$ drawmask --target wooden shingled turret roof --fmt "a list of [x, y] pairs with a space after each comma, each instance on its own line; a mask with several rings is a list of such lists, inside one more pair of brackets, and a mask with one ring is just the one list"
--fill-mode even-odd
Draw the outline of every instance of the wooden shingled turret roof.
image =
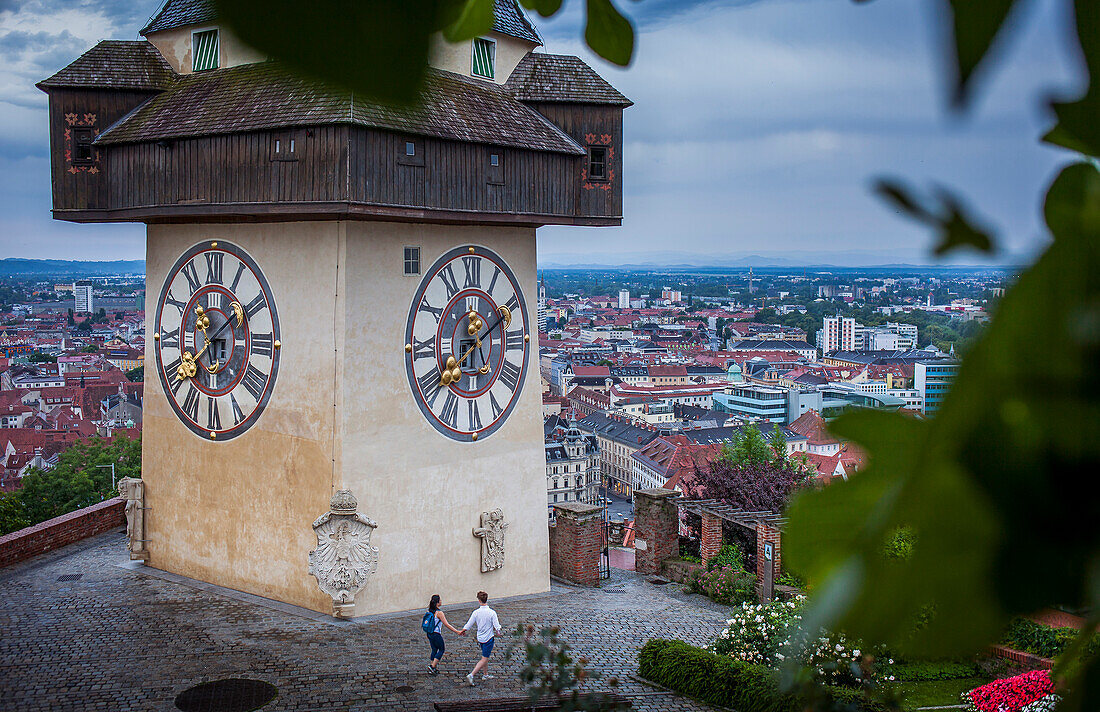
[[525, 56], [516, 67], [505, 86], [517, 100], [528, 102], [605, 104], [626, 107], [634, 104], [579, 58], [574, 56], [532, 52]]
[[158, 91], [170, 88], [175, 81], [176, 73], [153, 45], [142, 40], [130, 41], [106, 40], [100, 42], [64, 68], [35, 85], [42, 90], [58, 88], [96, 88], [147, 91]]
[[[217, 14], [212, 0], [167, 0], [160, 10], [141, 31], [141, 35], [145, 36], [152, 33], [216, 20]], [[495, 16], [493, 30], [506, 35], [529, 41], [538, 45], [543, 44], [536, 30], [516, 4], [516, 0], [494, 0]]]
[[437, 69], [428, 69], [420, 103], [409, 107], [390, 106], [363, 99], [354, 94], [290, 72], [277, 62], [269, 61], [210, 72], [178, 75], [170, 87], [146, 102], [98, 136], [97, 146], [312, 125], [349, 124], [453, 140], [578, 155], [586, 151], [562, 130], [515, 99], [502, 87]]

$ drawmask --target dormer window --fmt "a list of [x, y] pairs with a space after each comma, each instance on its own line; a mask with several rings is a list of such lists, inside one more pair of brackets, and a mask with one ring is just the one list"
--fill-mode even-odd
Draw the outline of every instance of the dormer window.
[[217, 69], [219, 65], [219, 38], [217, 29], [192, 33], [192, 68], [194, 72]]
[[472, 75], [478, 77], [489, 79], [494, 79], [495, 75], [495, 41], [483, 38], [474, 38], [472, 46]]

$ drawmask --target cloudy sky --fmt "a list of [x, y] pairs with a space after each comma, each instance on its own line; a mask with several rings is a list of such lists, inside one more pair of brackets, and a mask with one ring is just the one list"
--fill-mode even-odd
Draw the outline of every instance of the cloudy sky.
[[[672, 251], [693, 254], [893, 254], [912, 262], [927, 253], [928, 234], [898, 218], [868, 193], [871, 179], [885, 175], [901, 177], [918, 187], [946, 184], [966, 196], [975, 213], [998, 230], [1009, 253], [1032, 253], [1044, 243], [1040, 212], [1042, 192], [1059, 166], [1072, 157], [1036, 141], [1050, 122], [1040, 98], [1080, 88], [1080, 60], [1066, 52], [1064, 1], [1036, 0], [1012, 41], [1012, 51], [985, 85], [974, 113], [961, 119], [946, 111], [944, 73], [937, 54], [938, 18], [927, 0], [887, 0], [858, 4], [845, 0], [665, 0], [619, 1], [637, 24], [636, 62], [624, 71], [593, 58], [581, 44], [580, 0], [568, 0], [562, 16], [538, 23], [549, 51], [580, 54], [637, 104], [625, 114], [625, 221], [621, 229], [543, 228], [539, 233], [540, 259], [554, 262], [635, 260]], [[0, 256], [82, 259], [143, 259], [142, 225], [75, 225], [51, 220], [45, 95], [32, 86], [103, 38], [134, 38], [160, 0], [0, 0], [0, 208]]]

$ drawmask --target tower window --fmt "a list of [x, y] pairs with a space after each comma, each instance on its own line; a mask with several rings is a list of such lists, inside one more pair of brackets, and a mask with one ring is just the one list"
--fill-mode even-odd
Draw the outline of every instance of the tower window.
[[588, 177], [589, 181], [608, 181], [607, 160], [608, 150], [606, 146], [589, 146], [589, 154]]
[[495, 78], [495, 41], [483, 38], [474, 38], [472, 46], [472, 75], [489, 79]]
[[73, 142], [73, 148], [71, 156], [71, 161], [73, 165], [88, 165], [94, 163], [95, 157], [95, 150], [92, 144], [94, 137], [93, 129], [90, 127], [76, 127], [72, 130]]
[[200, 71], [217, 69], [219, 65], [219, 42], [218, 29], [210, 30], [192, 33], [192, 71]]
[[418, 166], [425, 166], [425, 154], [423, 141], [415, 137], [410, 137], [403, 140], [398, 143], [396, 160], [399, 165]]
[[404, 246], [404, 274], [408, 276], [415, 276], [420, 274], [420, 246]]
[[500, 153], [491, 152], [489, 156], [487, 171], [487, 182], [491, 184], [500, 185], [504, 183], [503, 165], [502, 156]]

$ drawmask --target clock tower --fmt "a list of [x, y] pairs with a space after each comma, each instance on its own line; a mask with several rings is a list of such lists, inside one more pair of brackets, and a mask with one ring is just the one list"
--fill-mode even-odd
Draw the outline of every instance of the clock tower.
[[541, 52], [541, 39], [514, 0], [497, 0], [494, 30], [459, 45], [436, 40], [420, 106], [398, 110], [300, 76], [252, 51], [230, 34], [205, 0], [168, 0], [136, 41], [103, 41], [38, 86], [49, 94], [54, 218], [78, 222], [141, 222], [147, 224], [147, 355], [142, 474], [144, 514], [140, 556], [151, 567], [321, 611], [359, 616], [420, 608], [432, 593], [462, 602], [483, 588], [497, 597], [545, 591], [549, 585], [538, 346], [535, 230], [542, 225], [614, 226], [621, 224], [622, 114], [630, 102], [578, 58]]

